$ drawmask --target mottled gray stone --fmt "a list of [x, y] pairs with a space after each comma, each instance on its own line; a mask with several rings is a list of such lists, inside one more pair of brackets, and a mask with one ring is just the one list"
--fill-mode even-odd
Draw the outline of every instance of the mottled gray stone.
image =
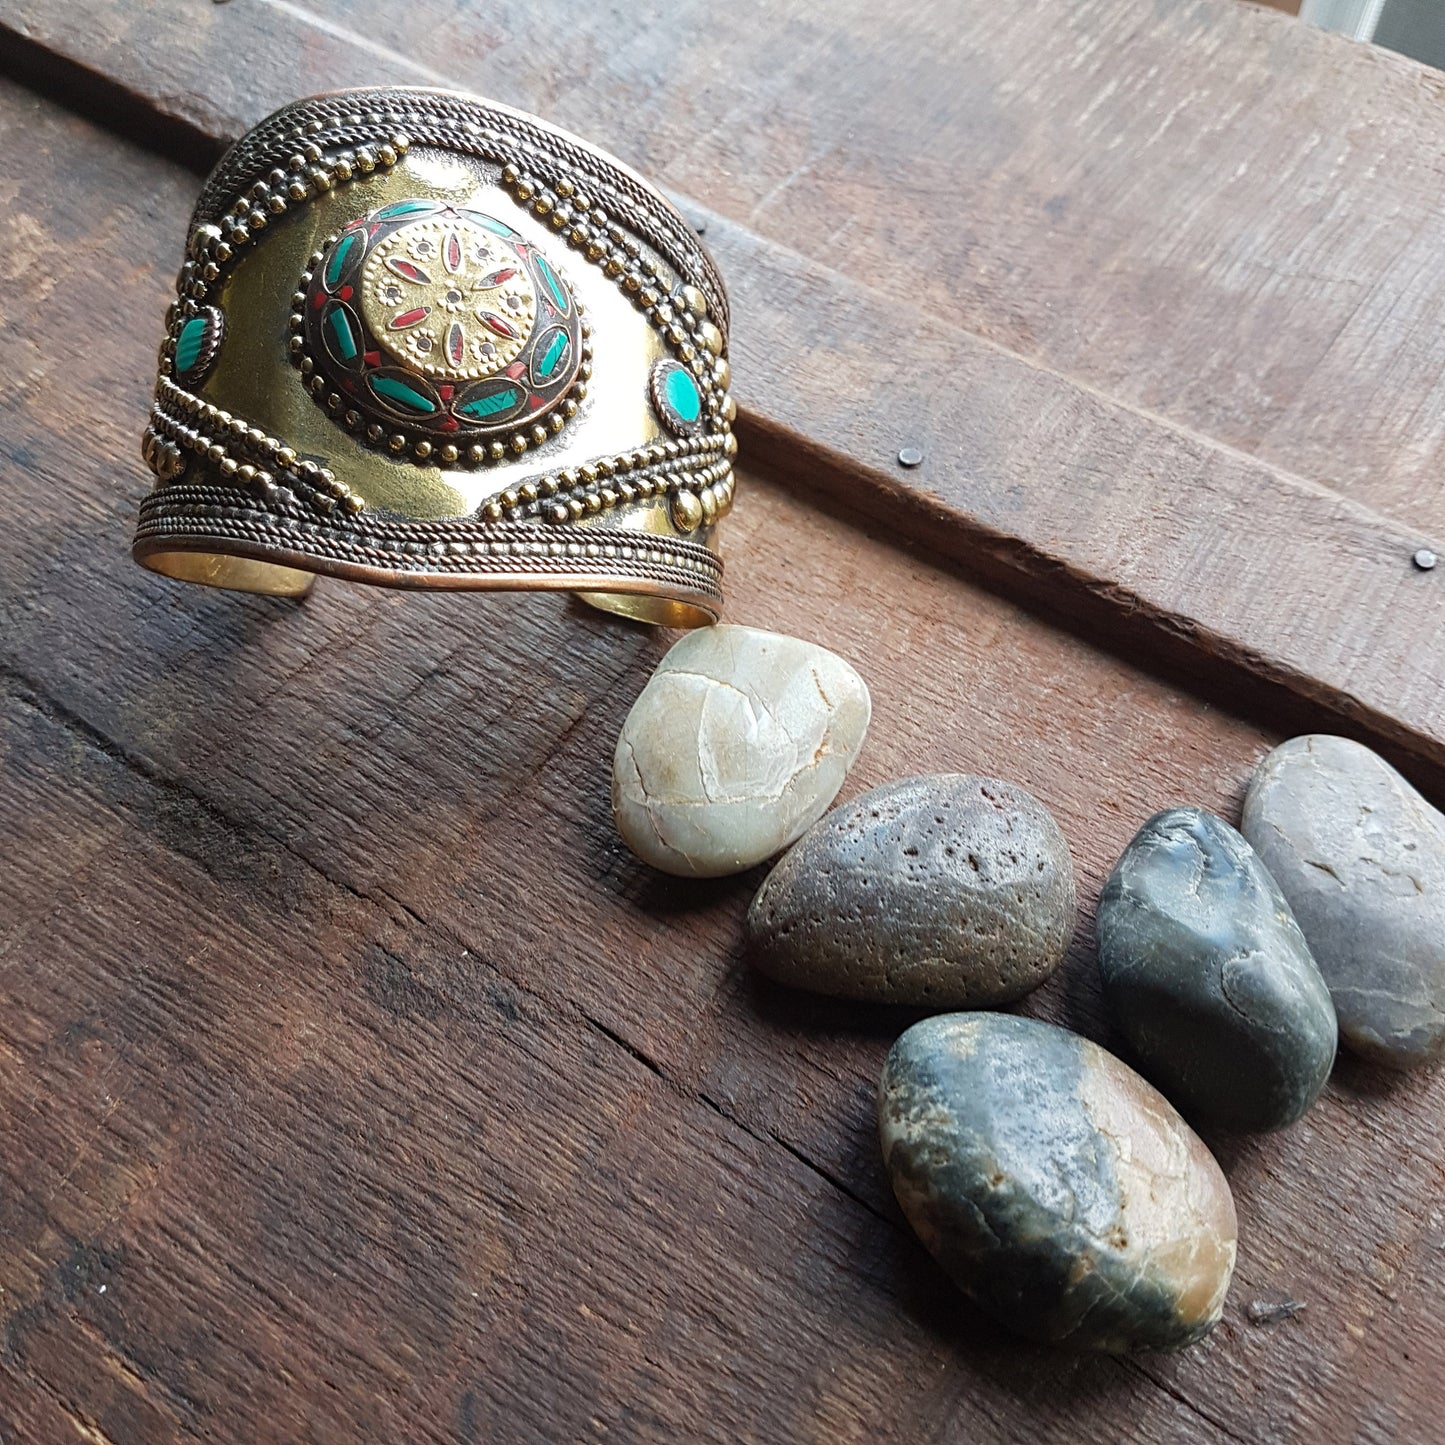
[[1145, 824], [1121, 856], [1100, 897], [1097, 918], [1099, 961], [1105, 997], [1144, 1074], [1191, 1118], [1241, 1129], [1273, 1129], [1295, 1122], [1312, 1105], [1328, 1078], [1337, 1046], [1337, 1024], [1329, 993], [1303, 935], [1279, 889], [1245, 839], [1221, 819], [1197, 807], [1163, 811]]
[[844, 997], [899, 1003], [973, 1007], [1016, 999], [1043, 981], [1061, 963], [1074, 927], [1075, 885], [1069, 846], [1050, 813], [1034, 797], [1009, 783], [959, 773], [905, 779], [870, 790], [822, 818], [776, 865], [754, 900], [746, 922], [751, 954], [759, 969], [782, 983]]
[[933, 1016], [905, 1032], [888, 1055], [880, 1087], [879, 1118], [883, 1153], [900, 1206], [924, 1244], [968, 1295], [1009, 1327], [1031, 1338], [1108, 1351], [1182, 1347], [1202, 1337], [1219, 1320], [1235, 1260], [1237, 1220], [1228, 1183], [1206, 1147], [1154, 1087], [1094, 1043], [1045, 1023], [998, 1013]]
[[1282, 743], [1261, 761], [1246, 796], [1242, 829], [1288, 900], [1333, 996], [1343, 1045], [1382, 1064], [1403, 1069], [1437, 1060], [1445, 1051], [1445, 818], [1384, 760], [1360, 743], [1327, 735], [1309, 735]]
[[669, 650], [626, 718], [613, 759], [613, 809], [618, 832], [631, 849], [654, 867], [681, 876], [714, 877], [739, 872], [765, 861], [797, 839], [831, 805], [863, 743], [870, 716], [870, 698], [863, 680], [847, 662], [813, 642], [739, 625], [718, 625], [689, 633]]

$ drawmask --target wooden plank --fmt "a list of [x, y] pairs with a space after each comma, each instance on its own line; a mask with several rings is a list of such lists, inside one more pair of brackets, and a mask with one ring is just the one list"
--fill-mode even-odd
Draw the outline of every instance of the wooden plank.
[[[1079, 627], [1157, 652], [1182, 669], [1212, 665], [1229, 686], [1263, 684], [1293, 692], [1320, 711], [1319, 725], [1353, 729], [1436, 768], [1445, 762], [1445, 699], [1435, 652], [1445, 619], [1445, 573], [1419, 574], [1409, 559], [1431, 539], [1409, 524], [1394, 523], [1327, 489], [1096, 390], [1081, 355], [1063, 357], [1081, 373], [1073, 379], [989, 339], [999, 328], [916, 287], [900, 300], [894, 272], [817, 242], [831, 232], [788, 228], [848, 274], [813, 263], [746, 228], [694, 208], [735, 290], [736, 384], [755, 461], [796, 476], [979, 570], [992, 584], [1047, 605]], [[53, 64], [93, 67], [108, 86], [105, 109], [145, 110], [152, 140], [174, 120], [177, 144], [192, 151], [203, 136], [217, 146], [285, 95], [361, 79], [418, 79], [418, 65], [288, 3], [205, 11], [202, 24], [180, 28], [170, 0], [138, 11], [104, 6], [90, 27], [59, 26], [48, 10], [10, 0], [8, 24]], [[596, 88], [597, 115], [576, 116], [577, 96], [522, 95], [609, 139], [620, 118], [613, 91]], [[1254, 30], [1235, 37], [1224, 19], [1214, 19], [1221, 64], [1236, 65]], [[906, 130], [912, 114], [891, 91], [878, 106], [879, 122]], [[265, 59], [255, 86], [218, 58], [240, 53]], [[900, 444], [917, 442], [927, 451], [923, 469], [904, 473], [895, 462]], [[943, 235], [919, 230], [909, 243], [919, 255], [946, 254]], [[937, 207], [907, 207], [907, 225], [941, 225]], [[840, 192], [858, 157], [837, 155], [830, 185]], [[627, 139], [650, 159], [642, 111]], [[1072, 309], [1089, 293], [1080, 276], [1067, 286]], [[527, 51], [519, 32], [506, 31], [509, 57]], [[1297, 405], [1313, 405], [1302, 367]], [[1351, 77], [1368, 98], [1373, 69]], [[513, 67], [507, 99], [530, 72]], [[1155, 26], [1184, 23], [1167, 6]], [[1193, 363], [1181, 353], [1170, 365], [1180, 375]], [[574, 29], [562, 28], [556, 43], [575, 44]], [[1393, 271], [1376, 284], [1400, 289]], [[1315, 319], [1317, 306], [1286, 309]]]
[[[737, 952], [751, 879], [692, 886], [656, 877], [621, 850], [607, 815], [610, 740], [666, 640], [553, 598], [403, 596], [334, 584], [303, 606], [179, 587], [135, 569], [124, 553], [143, 479], [134, 435], [193, 178], [10, 86], [0, 88], [0, 256], [48, 257], [46, 284], [12, 263], [0, 268], [0, 311], [19, 384], [0, 392], [0, 478], [9, 538], [0, 566], [0, 1147], [0, 1425], [17, 1441], [564, 1439], [1180, 1441], [1430, 1433], [1444, 1354], [1433, 1321], [1445, 1075], [1408, 1081], [1387, 1092], [1348, 1066], [1302, 1126], [1279, 1139], [1221, 1141], [1244, 1223], [1238, 1282], [1221, 1332], [1186, 1357], [1127, 1364], [1065, 1356], [1001, 1339], [938, 1277], [890, 1204], [873, 1143], [872, 1082], [902, 1017], [796, 997], [752, 981]], [[962, 766], [1016, 777], [1055, 808], [1077, 854], [1086, 917], [1065, 970], [1028, 1009], [1101, 1034], [1087, 917], [1111, 859], [1147, 812], [1184, 799], [1232, 813], [1253, 761], [1278, 736], [1050, 627], [945, 567], [755, 476], [735, 528], [734, 614], [817, 638], [857, 661], [875, 690], [874, 730], [850, 790], [912, 771]], [[1247, 1301], [1276, 1290], [1307, 1300], [1306, 1314], [1271, 1331], [1244, 1322]], [[56, 295], [92, 326], [56, 326]], [[57, 397], [85, 399], [83, 428]]]
[[[945, 552], [988, 566], [988, 576], [1022, 572], [1061, 610], [1072, 604], [1108, 615], [1100, 629], [1118, 632], [1118, 612], [1246, 675], [1288, 688], [1353, 727], [1439, 763], [1445, 756], [1445, 692], [1439, 640], [1445, 633], [1443, 578], [1413, 566], [1420, 537], [1329, 492], [1199, 436], [1162, 424], [925, 315], [897, 309], [723, 222], [708, 228], [713, 248], [736, 285], [738, 389], [752, 417], [787, 416], [789, 429], [759, 419], [744, 440], [805, 476], [818, 477], [871, 514]], [[855, 345], [860, 335], [909, 360], [907, 376], [878, 376], [873, 350]], [[923, 448], [925, 461], [902, 485], [894, 457], [905, 440]], [[806, 296], [812, 332], [770, 302], [778, 295]], [[765, 359], [788, 353], [793, 365], [769, 368]]]
[[659, 14], [609, 4], [546, 9], [518, 0], [461, 9], [445, 0], [355, 0], [340, 19], [304, 0], [272, 0], [199, 8], [183, 0], [127, 5], [4, 0], [3, 23], [206, 136], [231, 138], [281, 102], [341, 84], [455, 84], [543, 114], [606, 145], [663, 184], [887, 297], [928, 311], [1128, 403], [1248, 452], [1427, 531], [1440, 529], [1444, 454], [1445, 298], [1435, 262], [1445, 242], [1432, 161], [1445, 142], [1445, 75], [1234, 0], [1081, 0], [1062, 9], [1046, 0], [1003, 6], [979, 0], [895, 11], [859, 0], [741, 0], [725, 7], [684, 0]]

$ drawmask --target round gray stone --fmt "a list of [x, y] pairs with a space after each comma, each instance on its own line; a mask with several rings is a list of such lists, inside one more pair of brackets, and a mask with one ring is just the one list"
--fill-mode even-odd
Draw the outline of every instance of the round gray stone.
[[1219, 1320], [1235, 1260], [1237, 1223], [1230, 1187], [1206, 1147], [1156, 1089], [1105, 1050], [1058, 1027], [1019, 1017], [981, 1012], [932, 1017], [905, 1032], [888, 1055], [880, 1085], [879, 1122], [883, 1154], [900, 1207], [923, 1243], [966, 1293], [1004, 1324], [1031, 1338], [1108, 1351], [1181, 1347], [1203, 1336]]
[[1357, 742], [1326, 735], [1308, 735], [1281, 744], [1260, 762], [1247, 794], [1241, 828], [1287, 897], [1332, 994], [1343, 1045], [1384, 1065], [1404, 1069], [1437, 1060], [1445, 1051], [1445, 818], [1377, 754]]
[[1026, 791], [1006, 782], [955, 773], [904, 779], [870, 790], [825, 816], [779, 861], [760, 889], [748, 913], [747, 936], [755, 966], [782, 983], [843, 997], [910, 1004], [971, 1007], [1014, 1000], [1040, 984], [1061, 962], [1074, 928], [1075, 879], [1067, 842], [1050, 813]]
[[1336, 1052], [1337, 1024], [1329, 992], [1286, 901], [1245, 838], [1221, 819], [1197, 807], [1169, 809], [1149, 820], [1126, 848], [1101, 893], [1097, 917], [1099, 960], [1105, 997], [1144, 1074], [1190, 1118], [1240, 1129], [1273, 1129], [1295, 1122], [1312, 1105], [1328, 1078]]

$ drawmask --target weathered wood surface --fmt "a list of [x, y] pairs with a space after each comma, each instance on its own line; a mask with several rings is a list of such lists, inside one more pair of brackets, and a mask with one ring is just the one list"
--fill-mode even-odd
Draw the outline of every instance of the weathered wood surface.
[[[737, 953], [750, 882], [690, 887], [659, 879], [624, 853], [609, 827], [605, 762], [621, 718], [666, 641], [558, 599], [404, 596], [331, 584], [304, 607], [174, 586], [130, 565], [125, 546], [144, 479], [135, 456], [158, 327], [195, 178], [6, 83], [0, 93], [0, 298], [12, 384], [0, 392], [0, 777], [0, 1428], [6, 1441], [318, 1440], [1135, 1441], [1430, 1438], [1445, 1351], [1435, 1319], [1444, 1253], [1440, 1075], [1390, 1088], [1348, 1065], [1306, 1122], [1280, 1139], [1219, 1142], [1239, 1199], [1244, 1239], [1225, 1325], [1186, 1356], [1130, 1362], [1072, 1358], [1001, 1339], [940, 1279], [901, 1223], [879, 1169], [871, 1122], [874, 1077], [902, 1017], [819, 1003], [754, 983]], [[1112, 858], [1147, 812], [1184, 799], [1232, 813], [1251, 764], [1278, 732], [1197, 701], [789, 491], [754, 477], [728, 533], [733, 615], [813, 637], [857, 661], [875, 689], [874, 733], [850, 790], [911, 771], [960, 767], [1015, 777], [1054, 807], [1077, 854], [1086, 913]], [[1062, 974], [1028, 1008], [1100, 1034], [1087, 923]], [[1306, 1301], [1306, 1314], [1270, 1329], [1246, 1323], [1246, 1303], [1278, 1292]]]
[[[710, 218], [707, 235], [735, 291], [737, 385], [753, 453], [983, 571], [999, 585], [1117, 635], [1122, 619], [1188, 667], [1205, 659], [1241, 680], [1293, 691], [1327, 717], [1438, 768], [1445, 760], [1445, 695], [1431, 655], [1445, 622], [1445, 575], [1415, 573], [1410, 556], [1444, 528], [1433, 388], [1442, 356], [1436, 258], [1443, 226], [1420, 183], [1418, 148], [1442, 138], [1439, 87], [1418, 68], [1222, 0], [1163, 4], [1146, 20], [1121, 0], [1093, 0], [1069, 9], [950, 7], [951, 31], [914, 11], [903, 25], [878, 11], [675, 7], [662, 27], [589, 6], [563, 24], [530, 6], [460, 13], [424, 0], [400, 13], [362, 0], [340, 22], [273, 0], [198, 9], [175, 0], [134, 8], [86, 1], [62, 14], [36, 0], [6, 0], [0, 23], [27, 43], [11, 69], [56, 68], [73, 93], [83, 75], [102, 86], [101, 107], [168, 148], [210, 154], [269, 109], [301, 92], [379, 80], [463, 83], [576, 126], [735, 219]], [[1347, 82], [1360, 125], [1327, 143], [1322, 127]], [[902, 442], [926, 447], [925, 466], [904, 474], [894, 461]], [[737, 100], [717, 96], [721, 74], [748, 78]], [[1382, 364], [1366, 347], [1408, 353], [1410, 365]]]
[[1437, 282], [1445, 235], [1437, 159], [1445, 145], [1445, 74], [1234, 0], [1042, 0], [891, 7], [860, 0], [671, 1], [663, 10], [612, 2], [559, 9], [518, 0], [464, 7], [447, 0], [352, 0], [339, 8], [282, 0], [117, 5], [105, 0], [4, 0], [3, 21], [210, 137], [230, 137], [296, 95], [349, 83], [461, 84], [589, 135], [661, 182], [899, 304], [920, 306], [1046, 366], [1427, 529], [1441, 527], [1445, 454], [1445, 292]]

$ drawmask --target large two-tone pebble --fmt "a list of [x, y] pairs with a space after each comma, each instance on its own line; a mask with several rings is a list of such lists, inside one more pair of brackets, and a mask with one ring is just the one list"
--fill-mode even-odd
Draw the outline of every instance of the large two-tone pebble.
[[736, 625], [721, 625], [689, 633], [669, 651], [626, 718], [615, 752], [612, 795], [616, 826], [625, 843], [643, 860], [664, 871], [682, 876], [713, 877], [740, 872], [768, 859], [800, 837], [832, 804], [865, 739], [871, 703], [865, 682], [847, 662], [820, 646], [792, 637]]
[[1244, 837], [1221, 819], [1195, 806], [1161, 812], [1146, 823], [1123, 853], [1101, 894], [1097, 916], [1099, 961], [1105, 997], [1142, 1071], [1190, 1118], [1240, 1129], [1273, 1129], [1295, 1122], [1310, 1107], [1328, 1079], [1336, 1051], [1337, 1024], [1328, 989], [1284, 897]]
[[898, 1201], [920, 1239], [966, 1294], [1008, 1327], [1035, 1339], [1109, 1351], [1182, 1347], [1202, 1337], [1219, 1320], [1236, 1257], [1236, 1215], [1227, 1181], [1205, 1146], [1166, 1100], [1141, 1077], [1094, 1043], [1046, 1023], [1008, 1015], [975, 1013], [935, 1016], [905, 1031], [888, 1056], [880, 1086], [879, 1119], [883, 1153]]
[[1437, 1060], [1445, 1053], [1445, 818], [1384, 760], [1362, 744], [1325, 734], [1294, 738], [1273, 750], [1259, 764], [1245, 800], [1242, 829], [1289, 901], [1333, 996], [1344, 1045], [1386, 1066], [1407, 1068]]
[[1075, 884], [1068, 844], [1048, 809], [1021, 788], [1006, 782], [961, 773], [908, 778], [868, 791], [823, 817], [773, 868], [750, 908], [747, 928], [751, 957], [760, 970], [786, 984], [850, 998], [945, 1007], [976, 1007], [1015, 1000], [1051, 975], [1063, 958], [1074, 927]]

